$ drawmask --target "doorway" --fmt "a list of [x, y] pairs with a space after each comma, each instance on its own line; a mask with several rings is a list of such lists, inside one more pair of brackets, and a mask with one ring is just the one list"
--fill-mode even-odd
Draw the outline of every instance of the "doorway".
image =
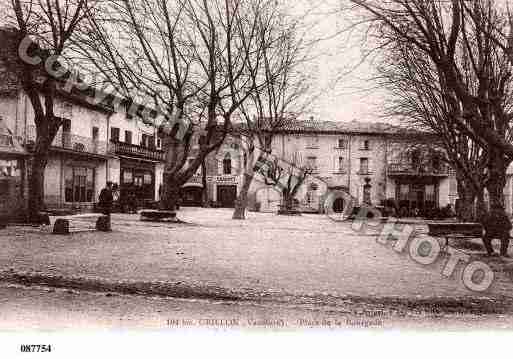
[[218, 204], [222, 207], [228, 208], [232, 208], [235, 207], [235, 203], [237, 196], [237, 187], [234, 185], [218, 185], [217, 188], [217, 200]]

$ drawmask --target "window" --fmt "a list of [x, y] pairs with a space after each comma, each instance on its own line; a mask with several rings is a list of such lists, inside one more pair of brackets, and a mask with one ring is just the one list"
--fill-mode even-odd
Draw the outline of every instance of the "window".
[[408, 200], [409, 196], [409, 185], [407, 184], [401, 184], [399, 190], [399, 200]]
[[98, 141], [99, 137], [99, 128], [97, 127], [92, 127], [92, 137], [93, 141]]
[[371, 185], [366, 184], [363, 188], [363, 203], [366, 204], [371, 205]]
[[308, 168], [309, 168], [315, 171], [317, 170], [317, 157], [313, 156], [309, 156], [307, 159], [307, 164]]
[[309, 190], [308, 191], [306, 195], [306, 199], [307, 205], [311, 206], [313, 204], [314, 200], [315, 191]]
[[368, 174], [369, 172], [369, 159], [367, 158], [360, 158], [360, 173], [363, 174]]
[[308, 137], [307, 147], [310, 148], [318, 148], [319, 144], [319, 137], [317, 136], [310, 136], [312, 137]]
[[71, 120], [69, 119], [63, 119], [62, 126], [62, 132], [65, 133], [70, 133], [71, 131]]
[[441, 160], [439, 156], [440, 155], [434, 154], [432, 160], [432, 166], [434, 171], [440, 171], [442, 168], [441, 164]]
[[159, 138], [157, 138], [157, 148], [160, 149], [162, 148], [162, 140]]
[[71, 120], [67, 119], [63, 119], [62, 126], [62, 146], [65, 148], [70, 149], [71, 147]]
[[245, 152], [243, 155], [243, 163], [245, 169], [247, 166], [247, 155]]
[[153, 181], [153, 177], [151, 173], [144, 173], [143, 178], [143, 183], [146, 185], [151, 185]]
[[232, 173], [232, 169], [231, 156], [228, 152], [224, 157], [223, 162], [223, 174], [230, 174]]
[[368, 140], [363, 140], [361, 144], [361, 149], [364, 150], [370, 150], [370, 141]]
[[155, 136], [148, 136], [148, 148], [153, 149], [155, 149]]
[[132, 144], [132, 132], [127, 130], [126, 132], [125, 130], [125, 143], [130, 144]]
[[11, 177], [19, 177], [21, 176], [20, 163], [16, 160], [4, 160], [0, 159], [0, 178]]
[[119, 142], [120, 138], [120, 129], [115, 127], [112, 127], [111, 130], [111, 135], [110, 137], [112, 142]]
[[341, 138], [339, 139], [338, 140], [338, 144], [337, 148], [341, 149], [345, 149], [346, 147], [346, 140], [342, 138]]
[[416, 149], [411, 152], [411, 162], [414, 166], [419, 164], [419, 163], [421, 160], [421, 154], [419, 149]]
[[94, 169], [83, 167], [65, 167], [64, 171], [65, 185], [65, 201], [69, 203], [77, 202], [81, 203], [94, 202]]
[[431, 202], [434, 204], [436, 201], [436, 192], [435, 185], [426, 185], [425, 188], [425, 201], [427, 202]]
[[133, 181], [133, 175], [132, 171], [126, 170], [124, 171], [123, 172], [123, 183], [127, 184], [131, 184]]
[[345, 168], [345, 162], [344, 157], [338, 157], [337, 162], [337, 166], [336, 170], [340, 173], [344, 172]]

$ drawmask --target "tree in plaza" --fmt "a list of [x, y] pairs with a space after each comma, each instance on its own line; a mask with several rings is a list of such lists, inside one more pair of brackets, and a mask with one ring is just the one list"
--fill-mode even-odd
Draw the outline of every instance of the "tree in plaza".
[[265, 184], [269, 186], [272, 186], [280, 191], [282, 198], [281, 208], [279, 214], [289, 215], [296, 213], [295, 203], [298, 192], [308, 177], [315, 171], [314, 164], [305, 161], [299, 152], [295, 152], [287, 156], [286, 154], [283, 159], [266, 153], [260, 156], [256, 166]]
[[[260, 13], [273, 5], [274, 1], [266, 0], [237, 1], [177, 0], [112, 0], [107, 3], [103, 17], [90, 17], [91, 28], [78, 46], [79, 50], [110, 84], [127, 94], [137, 92], [142, 99], [151, 98], [166, 120], [161, 127], [166, 158], [162, 204], [165, 209], [175, 210], [180, 189], [196, 172], [208, 154], [219, 148], [232, 127], [232, 116], [254, 91], [255, 85], [249, 74], [249, 61], [257, 61], [263, 48], [268, 45], [259, 23]], [[198, 139], [199, 151], [195, 152], [194, 159], [190, 162], [192, 139]], [[113, 32], [121, 35], [119, 39], [114, 39], [110, 36]]]
[[504, 214], [504, 199], [503, 192], [506, 181], [506, 169], [513, 159], [513, 145], [510, 140], [511, 132], [511, 72], [512, 66], [509, 55], [513, 45], [513, 41], [504, 46], [500, 46], [492, 39], [501, 34], [512, 34], [506, 13], [497, 0], [478, 0], [470, 2], [462, 0], [436, 0], [432, 1], [410, 0], [374, 1], [350, 0], [357, 8], [363, 10], [377, 41], [377, 47], [385, 52], [397, 46], [409, 46], [415, 50], [415, 55], [425, 58], [433, 72], [436, 83], [444, 99], [449, 102], [450, 120], [462, 138], [474, 142], [486, 153], [487, 189], [492, 207], [501, 209]]
[[435, 143], [420, 143], [409, 147], [427, 153], [438, 148], [442, 149], [436, 156], [455, 170], [458, 186], [458, 192], [460, 201], [457, 210], [457, 214], [461, 221], [474, 221], [478, 215], [474, 210], [476, 199], [478, 209], [484, 208], [484, 190], [487, 179], [487, 152], [482, 146], [460, 130], [452, 116], [454, 112], [452, 106], [458, 105], [457, 99], [448, 100], [449, 93], [444, 93], [444, 89], [439, 86], [436, 72], [430, 62], [418, 54], [416, 50], [404, 44], [399, 44], [389, 50], [388, 56], [378, 68], [380, 85], [389, 90], [392, 95], [389, 102], [388, 115], [401, 118], [402, 122], [418, 130], [424, 130], [429, 137], [434, 136]]
[[246, 144], [245, 149], [247, 158], [244, 170], [243, 184], [236, 202], [233, 219], [244, 220], [248, 200], [248, 193], [254, 178], [253, 168], [256, 152], [272, 154], [272, 142], [276, 132], [286, 128], [288, 124], [305, 111], [315, 98], [310, 91], [312, 82], [312, 78], [303, 66], [307, 63], [308, 47], [300, 34], [301, 21], [293, 21], [283, 24], [284, 13], [281, 17], [267, 11], [260, 19], [261, 28], [267, 31], [260, 31], [262, 38], [266, 37], [268, 45], [263, 47], [260, 58], [248, 59], [249, 74], [255, 90], [240, 108], [239, 113], [242, 120], [242, 128], [241, 133]]
[[91, 0], [50, 0], [46, 1], [24, 0], [10, 0], [9, 4], [5, 4], [2, 13], [7, 15], [8, 26], [12, 26], [12, 30], [7, 30], [9, 38], [4, 45], [7, 50], [2, 52], [3, 59], [9, 70], [16, 75], [33, 108], [36, 136], [31, 160], [29, 182], [29, 220], [38, 220], [40, 211], [44, 208], [44, 174], [51, 145], [62, 123], [62, 119], [56, 114], [56, 101], [58, 93], [63, 84], [60, 80], [68, 71], [64, 65], [68, 48], [73, 37], [84, 20], [86, 14], [92, 12], [97, 1]]

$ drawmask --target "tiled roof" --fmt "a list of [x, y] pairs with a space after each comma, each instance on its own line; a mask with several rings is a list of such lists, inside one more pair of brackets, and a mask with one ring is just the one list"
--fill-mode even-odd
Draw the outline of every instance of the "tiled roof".
[[311, 120], [292, 120], [287, 122], [279, 132], [304, 133], [335, 133], [374, 134], [421, 134], [421, 131], [416, 131], [395, 125], [379, 122], [364, 122], [360, 121], [342, 122]]

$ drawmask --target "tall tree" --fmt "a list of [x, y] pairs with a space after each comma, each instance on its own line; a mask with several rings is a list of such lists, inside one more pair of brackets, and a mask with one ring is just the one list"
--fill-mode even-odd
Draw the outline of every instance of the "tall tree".
[[10, 0], [8, 7], [5, 11], [8, 17], [8, 24], [14, 27], [13, 40], [9, 47], [17, 57], [5, 59], [9, 67], [17, 76], [25, 93], [28, 97], [33, 108], [36, 136], [30, 168], [29, 187], [29, 217], [34, 220], [39, 217], [39, 213], [44, 207], [44, 175], [51, 145], [62, 123], [62, 119], [55, 114], [58, 91], [62, 85], [58, 78], [66, 71], [63, 65], [65, 56], [72, 38], [87, 14], [91, 12], [97, 2], [93, 0], [50, 0], [46, 1], [26, 0]]
[[[460, 130], [457, 122], [452, 117], [455, 110], [451, 107], [458, 104], [456, 100], [449, 101], [450, 93], [444, 93], [445, 89], [439, 86], [437, 74], [431, 63], [427, 60], [415, 49], [401, 43], [390, 49], [382, 64], [378, 68], [380, 85], [389, 90], [392, 95], [389, 101], [388, 114], [393, 117], [399, 117], [403, 123], [418, 130], [423, 130], [430, 134], [434, 134], [437, 142], [430, 145], [443, 148], [444, 155], [440, 157], [454, 169], [456, 173], [460, 203], [457, 213], [462, 221], [474, 221], [476, 217], [474, 202], [477, 198], [478, 208], [483, 208], [483, 193], [487, 179], [487, 152], [482, 146]], [[474, 81], [471, 75], [466, 81]], [[421, 145], [423, 152], [427, 151], [425, 146]], [[418, 148], [419, 144], [412, 147]]]
[[[154, 104], [168, 121], [161, 127], [166, 153], [166, 162], [164, 178], [163, 208], [175, 209], [181, 186], [191, 178], [204, 161], [207, 155], [218, 148], [231, 128], [232, 117], [254, 90], [254, 84], [248, 74], [249, 59], [259, 56], [263, 46], [267, 46], [257, 30], [259, 13], [274, 3], [269, 0], [234, 1], [178, 0], [171, 1], [161, 0], [112, 0], [107, 3], [107, 16], [91, 18], [91, 29], [78, 46], [79, 50], [100, 73], [103, 78], [127, 95], [135, 92], [142, 99], [153, 98]], [[199, 151], [191, 154], [191, 142], [193, 138], [199, 139]], [[108, 35], [114, 31], [122, 35], [122, 39], [113, 39]], [[176, 129], [186, 123], [182, 131]], [[192, 161], [188, 161], [190, 155], [194, 157]], [[177, 131], [184, 135], [177, 137]]]
[[300, 153], [295, 152], [284, 158], [280, 158], [266, 153], [259, 157], [257, 164], [258, 170], [266, 185], [279, 189], [281, 193], [281, 207], [279, 214], [288, 215], [298, 213], [295, 204], [296, 196], [307, 178], [314, 173], [315, 169], [313, 164], [305, 161]]
[[312, 77], [305, 68], [308, 61], [307, 55], [309, 48], [301, 34], [303, 26], [299, 18], [284, 23], [282, 19], [286, 16], [282, 9], [276, 8], [261, 14], [259, 22], [259, 30], [262, 41], [267, 42], [267, 46], [263, 46], [260, 57], [248, 59], [249, 74], [255, 90], [240, 108], [239, 113], [243, 123], [241, 132], [245, 138], [247, 159], [244, 170], [243, 184], [236, 202], [233, 219], [245, 219], [245, 212], [248, 200], [248, 193], [254, 178], [253, 166], [255, 161], [256, 153], [264, 153], [271, 154], [274, 135], [294, 119], [304, 113], [315, 98], [311, 91]]
[[372, 25], [378, 47], [385, 50], [400, 44], [414, 48], [418, 54], [428, 60], [436, 75], [436, 81], [450, 105], [451, 119], [462, 134], [478, 144], [486, 151], [488, 179], [486, 185], [490, 198], [491, 206], [504, 210], [504, 199], [503, 192], [506, 180], [506, 169], [513, 159], [513, 146], [511, 142], [511, 65], [509, 56], [510, 44], [505, 47], [498, 46], [497, 42], [492, 40], [497, 33], [510, 33], [508, 22], [503, 20], [506, 16], [505, 10], [499, 6], [499, 2], [494, 0], [477, 0], [470, 2], [462, 0], [445, 1], [441, 0], [425, 1], [421, 0], [394, 0], [386, 2], [376, 1], [350, 0], [356, 7], [363, 10], [367, 19]]

